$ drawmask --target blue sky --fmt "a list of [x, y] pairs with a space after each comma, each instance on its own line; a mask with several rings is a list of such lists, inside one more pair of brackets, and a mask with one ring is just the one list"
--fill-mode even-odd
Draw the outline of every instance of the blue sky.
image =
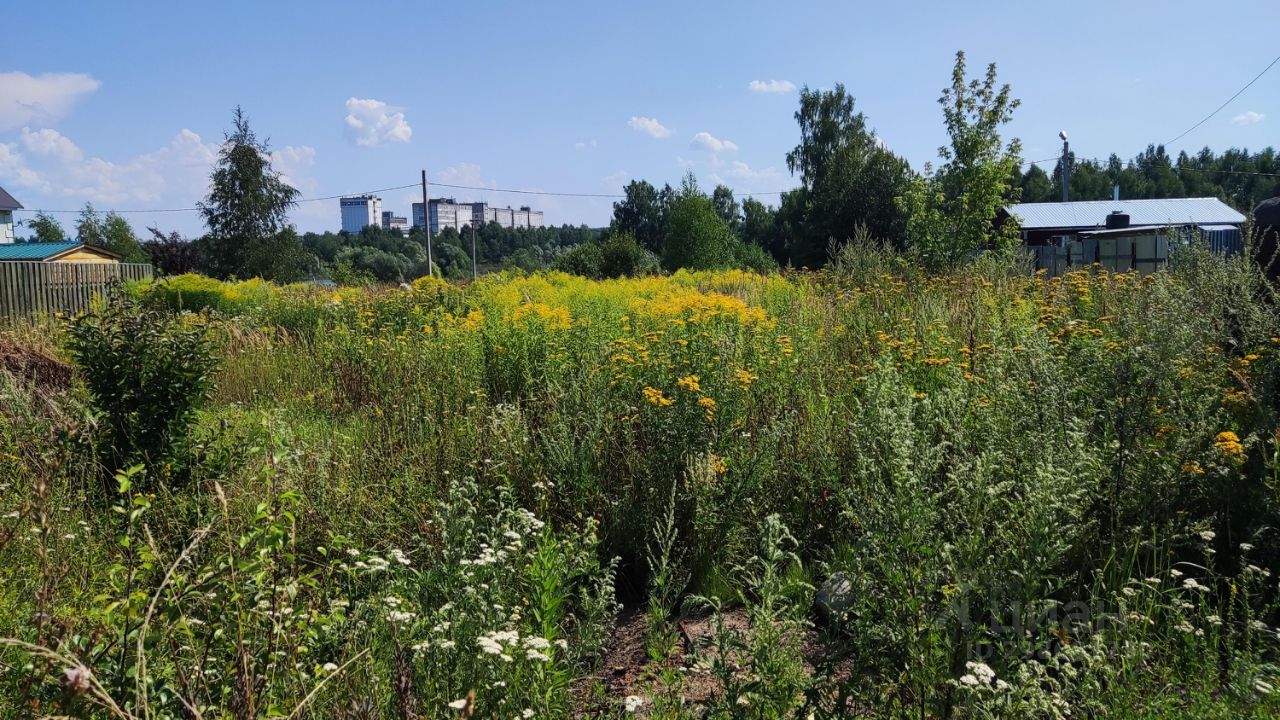
[[[946, 140], [937, 99], [948, 78], [955, 50], [966, 50], [973, 75], [993, 61], [1022, 104], [1007, 132], [1022, 138], [1027, 160], [1058, 153], [1057, 130], [1066, 128], [1080, 156], [1130, 155], [1178, 135], [1228, 98], [1275, 57], [1277, 46], [1253, 30], [1280, 26], [1280, 2], [895, 3], [813, 2], [668, 3], [148, 2], [87, 3], [44, 0], [7, 6], [0, 58], [0, 183], [30, 209], [75, 209], [88, 200], [104, 210], [189, 207], [204, 194], [209, 164], [237, 103], [276, 152], [275, 163], [307, 198], [411, 184], [425, 166], [432, 180], [493, 188], [616, 194], [630, 178], [674, 183], [691, 168], [706, 187], [721, 181], [742, 193], [779, 191], [797, 184], [785, 169], [785, 154], [796, 143], [797, 88], [844, 84], [883, 140], [919, 168]], [[1216, 116], [1170, 149], [1280, 146], [1280, 65]], [[456, 198], [543, 208], [550, 223], [607, 224], [611, 200], [455, 190]], [[338, 228], [338, 203], [333, 200], [300, 205], [292, 217], [302, 231]], [[128, 215], [139, 231], [148, 224], [195, 234], [202, 228], [195, 213]], [[415, 190], [381, 192], [385, 207], [407, 215]]]

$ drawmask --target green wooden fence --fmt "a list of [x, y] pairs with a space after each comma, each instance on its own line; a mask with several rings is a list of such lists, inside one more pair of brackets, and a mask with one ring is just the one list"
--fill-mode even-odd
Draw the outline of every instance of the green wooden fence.
[[150, 278], [153, 272], [150, 264], [99, 263], [12, 262], [0, 261], [0, 316], [17, 316], [38, 313], [71, 313], [86, 309], [93, 296], [120, 282]]

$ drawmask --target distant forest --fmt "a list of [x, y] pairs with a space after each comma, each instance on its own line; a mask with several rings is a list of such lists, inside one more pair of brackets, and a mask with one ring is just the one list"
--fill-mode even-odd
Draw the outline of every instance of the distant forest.
[[[1170, 157], [1163, 146], [1152, 145], [1127, 163], [1113, 153], [1106, 161], [1072, 157], [1069, 194], [1070, 200], [1103, 200], [1112, 198], [1114, 185], [1119, 184], [1121, 199], [1143, 199], [1185, 197], [1217, 197], [1246, 214], [1262, 200], [1280, 195], [1280, 156], [1270, 147], [1253, 154], [1246, 149], [1229, 149], [1219, 155], [1207, 148], [1194, 155], [1182, 152], [1175, 158]], [[1015, 185], [1021, 188], [1021, 202], [1056, 202], [1062, 199], [1061, 159], [1055, 165], [1052, 175], [1035, 165], [1016, 173]]]

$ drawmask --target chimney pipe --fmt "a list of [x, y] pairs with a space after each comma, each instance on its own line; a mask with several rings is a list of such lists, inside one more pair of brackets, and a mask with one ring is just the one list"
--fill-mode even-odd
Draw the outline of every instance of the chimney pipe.
[[1113, 188], [1113, 201], [1120, 201], [1120, 184], [1116, 183]]

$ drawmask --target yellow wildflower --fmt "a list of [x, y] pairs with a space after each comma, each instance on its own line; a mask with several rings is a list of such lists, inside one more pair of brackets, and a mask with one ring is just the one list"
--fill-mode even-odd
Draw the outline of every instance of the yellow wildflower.
[[670, 406], [674, 401], [666, 397], [662, 390], [651, 387], [645, 387], [643, 391], [646, 400], [656, 406]]
[[698, 375], [689, 375], [678, 379], [677, 383], [679, 387], [689, 392], [697, 392], [701, 389]]

